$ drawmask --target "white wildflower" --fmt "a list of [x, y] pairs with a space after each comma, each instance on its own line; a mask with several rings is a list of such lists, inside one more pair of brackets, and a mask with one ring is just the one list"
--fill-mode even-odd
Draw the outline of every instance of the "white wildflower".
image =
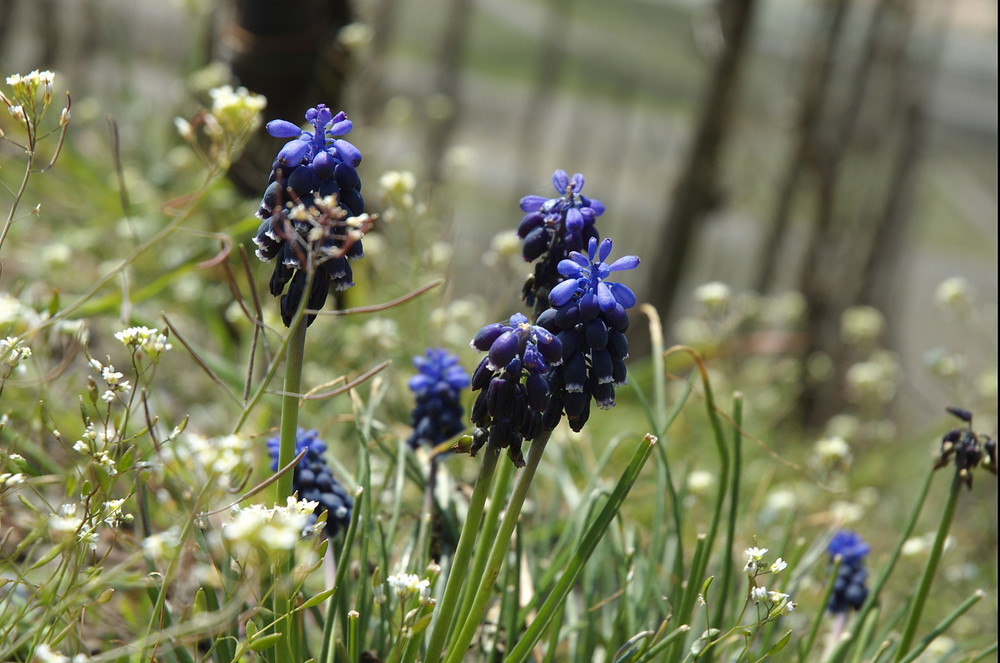
[[50, 537], [55, 543], [68, 543], [74, 541], [78, 536], [83, 526], [83, 519], [76, 516], [77, 505], [73, 504], [65, 504], [60, 507], [59, 513], [49, 517], [48, 522], [48, 529]]
[[877, 309], [870, 306], [856, 306], [848, 309], [841, 315], [841, 337], [846, 343], [854, 345], [869, 345], [875, 343], [883, 333], [886, 325], [885, 316]]
[[310, 516], [318, 505], [317, 501], [298, 501], [289, 496], [285, 506], [277, 506], [268, 509], [262, 505], [252, 505], [244, 509], [237, 506], [232, 509], [232, 521], [223, 525], [223, 538], [244, 555], [251, 549], [270, 551], [290, 550], [301, 537], [308, 524]]
[[770, 565], [769, 569], [770, 573], [777, 573], [782, 571], [788, 567], [787, 563], [783, 559], [779, 557]]
[[161, 353], [172, 349], [172, 345], [168, 342], [168, 338], [157, 329], [142, 326], [138, 327], [131, 327], [116, 333], [115, 338], [134, 351], [140, 352], [153, 359], [157, 358]]
[[687, 486], [690, 493], [694, 495], [706, 495], [715, 483], [715, 475], [709, 471], [701, 470], [691, 471], [687, 478]]
[[723, 283], [715, 281], [698, 286], [694, 291], [694, 299], [710, 313], [716, 313], [724, 311], [732, 301], [732, 292], [729, 286]]
[[974, 306], [976, 297], [974, 289], [969, 281], [962, 277], [951, 277], [942, 282], [937, 288], [935, 294], [935, 299], [938, 304], [957, 313], [964, 314], [970, 311]]
[[768, 548], [759, 548], [755, 546], [745, 550], [748, 559], [744, 568], [744, 572], [753, 572], [757, 570], [761, 561], [763, 560], [764, 555], [768, 552]]
[[756, 604], [767, 599], [768, 593], [766, 587], [760, 586], [754, 586], [751, 591], [751, 600]]

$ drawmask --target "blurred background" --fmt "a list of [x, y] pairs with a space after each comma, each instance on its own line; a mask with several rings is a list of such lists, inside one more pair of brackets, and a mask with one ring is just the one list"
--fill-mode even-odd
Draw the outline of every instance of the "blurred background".
[[[73, 91], [74, 126], [68, 139], [108, 183], [114, 180], [112, 144], [121, 162], [152, 179], [178, 143], [171, 120], [196, 112], [209, 86], [236, 82], [268, 96], [267, 117], [301, 121], [302, 109], [319, 102], [345, 109], [356, 125], [350, 139], [367, 155], [362, 170], [370, 193], [382, 171], [411, 170], [441, 238], [453, 246], [450, 296], [482, 295], [498, 319], [519, 304], [508, 280], [497, 278], [494, 264], [505, 243], [495, 235], [515, 227], [523, 194], [553, 194], [549, 178], [556, 168], [587, 175], [586, 193], [606, 203], [600, 231], [615, 241], [615, 255], [638, 253], [644, 265], [628, 282], [665, 318], [667, 343], [699, 341], [692, 293], [705, 282], [723, 282], [745, 314], [788, 292], [802, 322], [786, 332], [739, 327], [724, 352], [807, 358], [796, 413], [813, 429], [844, 408], [844, 374], [858, 358], [843, 340], [844, 312], [869, 304], [884, 314], [880, 343], [897, 358], [899, 393], [891, 404], [897, 421], [918, 424], [939, 420], [943, 405], [962, 396], [931, 374], [969, 375], [978, 399], [995, 404], [997, 267], [997, 5], [991, 0], [506, 0], [232, 2], [101, 0], [0, 0], [0, 72], [57, 71], [57, 88]], [[232, 170], [240, 217], [251, 215], [277, 145], [264, 135]], [[638, 338], [633, 356], [648, 352], [648, 341]], [[369, 209], [379, 211], [378, 197], [368, 193]], [[951, 276], [952, 291], [938, 289]], [[130, 195], [142, 202], [138, 183]]]

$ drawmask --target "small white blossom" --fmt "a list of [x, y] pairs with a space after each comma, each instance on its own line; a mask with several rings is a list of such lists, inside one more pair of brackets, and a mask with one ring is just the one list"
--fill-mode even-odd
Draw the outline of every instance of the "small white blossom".
[[759, 563], [763, 560], [763, 556], [768, 552], [767, 548], [752, 547], [745, 550], [748, 559], [743, 571], [750, 572], [756, 571], [759, 567]]
[[19, 473], [0, 473], [0, 490], [9, 487], [17, 486], [23, 484], [25, 480], [23, 474]]
[[175, 554], [180, 542], [179, 537], [179, 531], [176, 527], [172, 527], [166, 531], [153, 534], [143, 539], [142, 546], [144, 551], [156, 560], [160, 561], [169, 559]]
[[115, 338], [134, 351], [138, 351], [153, 359], [157, 358], [161, 353], [172, 349], [172, 345], [168, 342], [168, 338], [157, 329], [143, 326], [139, 327], [131, 327], [116, 333]]
[[767, 599], [768, 593], [766, 587], [760, 586], [754, 586], [751, 591], [751, 600], [756, 604]]
[[83, 526], [83, 519], [76, 516], [77, 505], [73, 504], [65, 504], [61, 506], [58, 514], [51, 515], [48, 520], [48, 528], [49, 534], [52, 540], [57, 543], [68, 543], [76, 539]]
[[31, 357], [32, 353], [30, 347], [24, 344], [22, 340], [16, 337], [8, 337], [0, 340], [0, 363], [6, 363], [12, 369], [17, 368], [21, 362]]
[[779, 557], [776, 561], [771, 564], [769, 568], [770, 573], [777, 573], [787, 568], [787, 564], [784, 560]]
[[847, 309], [841, 316], [841, 336], [845, 342], [855, 345], [864, 345], [876, 342], [884, 331], [886, 324], [885, 318], [879, 310], [870, 306], [858, 306]]
[[708, 312], [719, 312], [724, 310], [730, 303], [732, 299], [732, 292], [729, 286], [720, 282], [711, 282], [698, 286], [694, 291], [694, 299], [705, 308]]
[[935, 291], [935, 299], [938, 304], [957, 313], [966, 313], [972, 309], [975, 303], [975, 292], [970, 282], [962, 277], [951, 277], [942, 282]]
[[252, 505], [244, 509], [237, 506], [232, 509], [232, 521], [223, 525], [223, 537], [241, 553], [245, 554], [251, 549], [274, 551], [292, 549], [301, 536], [318, 504], [313, 501], [298, 501], [289, 496], [284, 507], [267, 508], [262, 505]]

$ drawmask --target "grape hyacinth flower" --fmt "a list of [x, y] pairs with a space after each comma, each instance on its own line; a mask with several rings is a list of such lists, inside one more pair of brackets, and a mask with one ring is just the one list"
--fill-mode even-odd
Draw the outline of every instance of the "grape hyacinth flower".
[[946, 410], [966, 423], [967, 427], [963, 429], [952, 429], [943, 436], [940, 451], [934, 469], [944, 468], [953, 458], [958, 479], [971, 489], [973, 480], [971, 471], [981, 464], [989, 471], [996, 475], [998, 471], [997, 462], [997, 449], [996, 440], [985, 434], [975, 432], [971, 429], [973, 416], [971, 412], [960, 408], [950, 407]]
[[548, 375], [551, 402], [543, 420], [544, 428], [554, 428], [564, 411], [572, 429], [579, 432], [589, 418], [591, 397], [603, 410], [615, 405], [615, 387], [626, 384], [626, 369], [624, 361], [628, 356], [628, 344], [624, 334], [629, 324], [627, 310], [636, 304], [636, 296], [626, 285], [605, 281], [613, 272], [635, 269], [640, 262], [637, 256], [625, 256], [610, 264], [606, 263], [612, 248], [611, 239], [604, 239], [599, 246], [596, 237], [589, 240], [588, 255], [572, 251], [569, 258], [559, 262], [558, 271], [567, 279], [554, 287], [549, 294], [550, 308], [539, 316], [537, 324], [556, 335], [562, 347], [563, 363]]
[[832, 562], [839, 556], [840, 562], [832, 593], [827, 608], [831, 614], [844, 614], [850, 609], [859, 611], [868, 595], [868, 590], [865, 584], [868, 575], [864, 565], [864, 559], [870, 551], [870, 546], [863, 541], [859, 535], [851, 531], [841, 530], [836, 533], [826, 548]]
[[463, 418], [464, 410], [460, 401], [460, 392], [470, 385], [470, 377], [454, 355], [441, 348], [431, 348], [426, 351], [426, 355], [414, 357], [413, 362], [419, 372], [408, 380], [409, 389], [414, 393], [416, 403], [411, 415], [412, 433], [408, 440], [409, 446], [414, 449], [421, 445], [437, 446], [464, 430]]
[[[266, 262], [278, 258], [269, 285], [272, 296], [281, 296], [281, 313], [284, 324], [288, 327], [303, 297], [310, 270], [313, 272], [311, 289], [307, 296], [307, 307], [314, 310], [323, 307], [331, 288], [340, 292], [353, 285], [350, 261], [364, 256], [361, 240], [366, 225], [360, 178], [356, 169], [362, 158], [359, 149], [340, 137], [351, 131], [353, 125], [344, 112], [334, 114], [321, 103], [305, 114], [314, 131], [304, 131], [292, 122], [274, 119], [266, 125], [267, 132], [274, 137], [293, 138], [281, 148], [273, 163], [268, 185], [256, 214], [262, 221], [254, 239], [257, 257]], [[312, 323], [315, 316], [309, 315], [306, 323]]]
[[[306, 449], [306, 454], [293, 470], [293, 492], [297, 492], [299, 500], [313, 501], [319, 504], [311, 517], [309, 524], [314, 524], [318, 515], [327, 511], [325, 533], [331, 539], [348, 527], [354, 503], [351, 497], [344, 488], [334, 477], [324, 457], [327, 445], [319, 439], [317, 431], [299, 429], [296, 437], [295, 456]], [[271, 459], [271, 471], [278, 471], [279, 436], [267, 440], [268, 453]]]
[[473, 455], [487, 442], [499, 448], [507, 448], [509, 456], [517, 467], [525, 466], [520, 447], [524, 440], [532, 440], [541, 432], [542, 414], [548, 403], [549, 391], [545, 376], [548, 371], [562, 362], [562, 349], [559, 340], [547, 330], [539, 326], [529, 324], [527, 317], [519, 313], [510, 317], [509, 324], [495, 323], [481, 328], [470, 345], [476, 349], [488, 353], [473, 373], [471, 384], [473, 390], [480, 392], [474, 402], [471, 419], [476, 426], [471, 451]]
[[564, 170], [556, 170], [552, 177], [553, 184], [560, 197], [548, 199], [542, 196], [532, 195], [522, 197], [520, 207], [526, 214], [520, 221], [517, 232], [523, 241], [522, 254], [528, 263], [541, 258], [524, 287], [523, 295], [527, 305], [536, 307], [536, 314], [541, 313], [547, 306], [547, 300], [550, 289], [563, 280], [557, 269], [558, 263], [567, 257], [570, 251], [583, 251], [591, 239], [599, 239], [599, 234], [593, 222], [604, 212], [604, 205], [598, 200], [589, 198], [581, 194], [585, 181], [583, 175], [578, 173], [570, 178]]

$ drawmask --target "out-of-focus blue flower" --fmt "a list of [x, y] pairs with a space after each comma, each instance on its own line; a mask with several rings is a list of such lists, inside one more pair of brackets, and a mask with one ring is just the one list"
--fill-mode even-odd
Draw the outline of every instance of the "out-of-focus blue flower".
[[598, 244], [597, 239], [590, 239], [587, 256], [574, 251], [558, 265], [559, 273], [567, 278], [549, 291], [549, 302], [552, 306], [538, 317], [537, 324], [556, 335], [562, 346], [563, 364], [549, 373], [548, 378], [551, 401], [543, 419], [544, 428], [553, 428], [564, 412], [573, 430], [579, 431], [589, 418], [591, 397], [603, 409], [614, 407], [615, 387], [625, 385], [627, 373], [624, 361], [628, 356], [628, 342], [624, 335], [629, 325], [627, 310], [636, 304], [635, 294], [625, 285], [605, 280], [614, 272], [635, 269], [640, 262], [637, 256], [626, 256], [608, 264], [613, 242], [608, 238]]
[[426, 355], [414, 357], [413, 362], [419, 372], [408, 380], [408, 386], [415, 396], [416, 403], [411, 415], [412, 434], [408, 440], [411, 449], [423, 445], [435, 446], [453, 437], [464, 429], [463, 418], [464, 410], [460, 401], [460, 393], [470, 385], [470, 377], [454, 355], [441, 348], [431, 348], [426, 351]]
[[[297, 493], [300, 500], [316, 501], [319, 505], [312, 516], [311, 523], [315, 523], [315, 517], [324, 511], [328, 512], [325, 531], [328, 537], [333, 538], [340, 532], [346, 530], [350, 522], [353, 500], [344, 488], [334, 477], [324, 457], [327, 448], [326, 444], [319, 439], [317, 431], [301, 429], [297, 431], [295, 450], [296, 456], [306, 449], [306, 454], [293, 470], [293, 491]], [[280, 438], [276, 436], [267, 440], [268, 453], [271, 459], [271, 470], [278, 471]]]
[[838, 555], [841, 559], [831, 596], [827, 608], [832, 613], [837, 614], [846, 613], [848, 609], [859, 610], [868, 596], [868, 590], [865, 584], [868, 574], [863, 562], [870, 550], [870, 546], [864, 542], [857, 533], [846, 530], [840, 530], [834, 536], [826, 548], [832, 562]]
[[593, 222], [604, 212], [604, 205], [598, 200], [585, 197], [581, 192], [584, 186], [584, 177], [579, 173], [569, 177], [564, 170], [556, 170], [551, 181], [560, 197], [550, 198], [534, 195], [525, 196], [520, 202], [521, 209], [527, 214], [521, 219], [517, 232], [523, 241], [522, 252], [524, 259], [529, 262], [539, 259], [533, 275], [525, 285], [523, 294], [529, 306], [536, 306], [536, 314], [545, 309], [549, 290], [562, 280], [556, 266], [572, 251], [582, 251], [591, 239], [600, 238]]
[[308, 309], [322, 308], [331, 287], [339, 292], [353, 285], [350, 261], [364, 256], [357, 225], [346, 223], [345, 218], [362, 216], [364, 208], [360, 178], [356, 169], [362, 156], [355, 146], [340, 137], [348, 133], [353, 125], [344, 112], [334, 114], [321, 104], [306, 113], [306, 117], [314, 131], [304, 131], [291, 122], [275, 119], [266, 125], [267, 131], [274, 137], [294, 138], [282, 147], [273, 163], [268, 185], [256, 214], [262, 221], [255, 236], [256, 254], [263, 262], [278, 258], [269, 286], [272, 296], [282, 295], [281, 310], [284, 323], [288, 326], [304, 294], [309, 264], [316, 268], [308, 300]]
[[476, 426], [471, 450], [473, 454], [487, 442], [501, 448], [507, 448], [509, 457], [519, 467], [525, 464], [520, 450], [524, 440], [533, 440], [541, 430], [541, 416], [548, 403], [548, 385], [545, 376], [549, 369], [562, 363], [562, 350], [559, 340], [547, 330], [539, 326], [529, 324], [527, 317], [518, 313], [510, 318], [509, 324], [496, 323], [485, 326], [476, 335], [472, 342], [472, 347], [488, 353], [474, 372], [471, 381], [472, 389], [480, 391], [474, 403], [471, 419]]

